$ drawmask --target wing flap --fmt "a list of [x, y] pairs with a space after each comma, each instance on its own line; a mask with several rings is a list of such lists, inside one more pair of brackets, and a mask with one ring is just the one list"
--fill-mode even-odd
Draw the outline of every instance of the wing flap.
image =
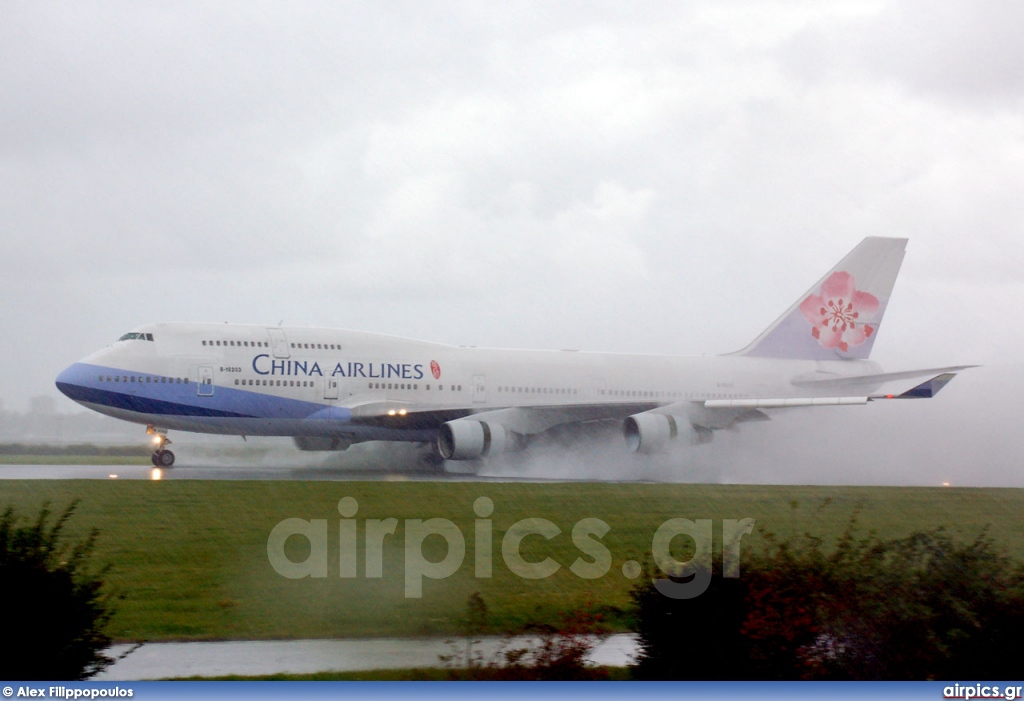
[[866, 396], [851, 396], [847, 397], [800, 397], [778, 398], [740, 399], [728, 399], [704, 400], [703, 407], [710, 409], [767, 409], [815, 406], [849, 405], [866, 404], [870, 398]]

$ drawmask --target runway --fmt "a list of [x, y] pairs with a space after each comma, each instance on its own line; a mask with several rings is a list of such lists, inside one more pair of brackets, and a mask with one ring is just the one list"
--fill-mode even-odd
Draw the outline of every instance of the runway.
[[279, 466], [223, 465], [192, 465], [162, 469], [144, 465], [0, 465], [0, 480], [25, 480], [30, 479], [53, 480], [87, 479], [94, 480], [189, 480], [284, 480], [339, 481], [370, 480], [401, 481], [552, 481], [523, 478], [406, 471], [355, 471], [336, 468]]

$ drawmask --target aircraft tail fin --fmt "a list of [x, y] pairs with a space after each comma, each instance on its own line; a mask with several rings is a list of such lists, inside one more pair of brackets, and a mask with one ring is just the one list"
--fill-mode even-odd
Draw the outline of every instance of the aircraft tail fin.
[[820, 360], [853, 359], [868, 359], [904, 256], [907, 239], [899, 238], [867, 237], [822, 278], [787, 311], [749, 345], [736, 354], [757, 357]]

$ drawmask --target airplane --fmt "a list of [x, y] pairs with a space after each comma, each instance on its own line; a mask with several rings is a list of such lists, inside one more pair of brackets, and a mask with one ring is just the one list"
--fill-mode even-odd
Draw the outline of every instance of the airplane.
[[646, 454], [709, 442], [715, 432], [746, 422], [770, 420], [769, 411], [787, 408], [862, 405], [881, 399], [931, 398], [967, 365], [884, 373], [869, 357], [904, 256], [907, 238], [867, 237], [745, 348], [722, 356], [698, 357], [457, 347], [359, 331], [220, 323], [158, 323], [141, 326], [61, 372], [55, 383], [62, 393], [85, 407], [119, 419], [145, 425], [154, 442], [152, 461], [158, 467], [172, 467], [176, 458], [168, 448], [168, 430], [248, 436], [287, 436], [302, 450], [341, 450], [365, 441], [405, 441], [431, 445], [434, 458], [449, 472], [475, 472], [483, 459], [523, 448], [542, 433], [598, 425], [620, 425], [626, 452]]

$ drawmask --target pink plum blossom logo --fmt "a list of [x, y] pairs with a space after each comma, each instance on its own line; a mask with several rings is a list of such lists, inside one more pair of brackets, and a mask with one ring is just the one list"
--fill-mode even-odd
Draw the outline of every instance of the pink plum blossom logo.
[[823, 282], [817, 295], [811, 294], [800, 304], [800, 311], [812, 325], [811, 335], [826, 349], [836, 349], [845, 352], [851, 347], [861, 345], [874, 333], [875, 328], [869, 324], [879, 310], [879, 300], [869, 293], [857, 290], [853, 276], [845, 272], [834, 272]]
[[439, 380], [441, 375], [441, 369], [439, 364], [435, 360], [431, 360], [430, 365], [431, 373], [435, 380]]

